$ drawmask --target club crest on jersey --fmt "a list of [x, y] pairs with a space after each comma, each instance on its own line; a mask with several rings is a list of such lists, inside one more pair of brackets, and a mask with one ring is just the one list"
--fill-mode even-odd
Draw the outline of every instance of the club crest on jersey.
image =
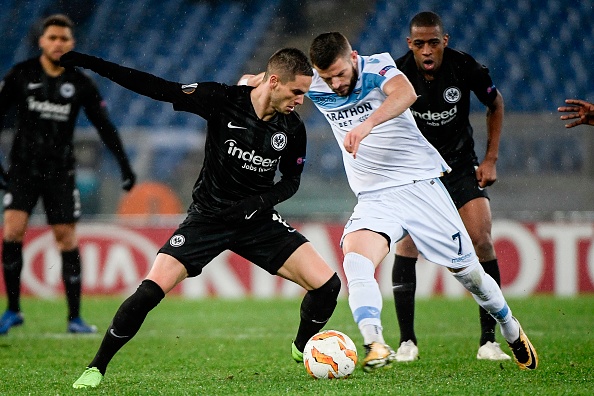
[[277, 151], [280, 151], [286, 147], [287, 141], [287, 137], [285, 133], [281, 132], [276, 132], [271, 138], [271, 144], [273, 148]]
[[192, 94], [196, 90], [198, 83], [194, 83], [190, 84], [182, 85], [181, 88], [184, 94]]
[[169, 242], [172, 247], [178, 247], [182, 246], [185, 242], [185, 238], [184, 236], [180, 234], [176, 234], [170, 238]]
[[449, 87], [444, 91], [443, 96], [444, 100], [449, 103], [456, 103], [460, 100], [461, 96], [461, 93], [458, 87]]
[[69, 98], [73, 96], [75, 92], [75, 88], [73, 84], [71, 83], [65, 83], [61, 85], [60, 90], [60, 94], [65, 98]]

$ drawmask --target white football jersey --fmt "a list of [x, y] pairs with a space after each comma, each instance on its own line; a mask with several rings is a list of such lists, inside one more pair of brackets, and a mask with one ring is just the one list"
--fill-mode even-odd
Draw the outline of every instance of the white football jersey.
[[423, 180], [441, 176], [450, 169], [439, 153], [420, 132], [409, 109], [398, 116], [373, 128], [370, 134], [362, 140], [355, 159], [345, 149], [343, 144], [346, 133], [367, 119], [385, 100], [386, 96], [382, 88], [389, 79], [402, 73], [398, 70], [392, 57], [387, 53], [368, 56], [358, 56], [358, 67], [359, 75], [354, 91], [347, 97], [342, 97], [334, 93], [315, 71], [308, 96], [329, 122], [343, 155], [343, 161], [350, 187], [357, 196], [362, 192], [368, 192], [411, 183], [416, 180]]

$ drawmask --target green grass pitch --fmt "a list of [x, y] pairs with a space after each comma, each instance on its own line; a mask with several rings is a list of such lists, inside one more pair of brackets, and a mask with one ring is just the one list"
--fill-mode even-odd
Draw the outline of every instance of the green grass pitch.
[[[72, 385], [93, 357], [109, 322], [123, 297], [88, 297], [83, 300], [83, 317], [100, 328], [100, 335], [78, 336], [65, 334], [65, 304], [63, 300], [40, 300], [28, 298], [23, 301], [25, 324], [0, 337], [0, 395], [350, 395], [594, 395], [594, 295], [572, 298], [536, 297], [509, 300], [510, 306], [538, 351], [541, 366], [534, 372], [520, 371], [513, 362], [476, 361], [479, 333], [478, 308], [472, 299], [421, 299], [417, 301], [416, 327], [421, 359], [414, 363], [400, 364], [369, 374], [358, 367], [350, 378], [341, 380], [314, 380], [307, 375], [302, 365], [294, 363], [290, 356], [290, 343], [297, 329], [300, 300], [222, 300], [218, 299], [188, 300], [168, 297], [150, 314], [137, 335], [115, 356], [100, 387], [88, 390], [74, 390]], [[362, 358], [362, 338], [352, 319], [346, 299], [341, 299], [334, 315], [325, 328], [343, 331], [355, 340]], [[397, 348], [398, 332], [392, 300], [385, 300], [383, 314], [386, 341]]]

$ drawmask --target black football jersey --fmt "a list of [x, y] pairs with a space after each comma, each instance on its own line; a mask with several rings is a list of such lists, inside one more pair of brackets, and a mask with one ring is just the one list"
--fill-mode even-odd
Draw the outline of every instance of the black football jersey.
[[[306, 132], [302, 121], [296, 113], [286, 115], [278, 113], [269, 121], [261, 121], [256, 114], [251, 102], [250, 93], [253, 88], [245, 86], [229, 86], [213, 82], [184, 85], [175, 84], [180, 94], [173, 102], [174, 109], [194, 113], [207, 120], [207, 132], [203, 167], [193, 189], [193, 203], [191, 209], [203, 214], [213, 214], [245, 198], [256, 195], [264, 195], [274, 191], [277, 196], [275, 203], [287, 198], [296, 192], [304, 164], [306, 152]], [[282, 176], [281, 182], [275, 184], [275, 175], [278, 168]]]
[[442, 65], [431, 82], [426, 80], [415, 64], [413, 52], [409, 51], [403, 56], [396, 60], [397, 67], [405, 74], [412, 84], [418, 96], [417, 100], [411, 107], [412, 113], [421, 132], [438, 151], [450, 166], [455, 168], [457, 164], [478, 160], [474, 151], [473, 129], [470, 124], [469, 117], [471, 94], [471, 90], [485, 106], [492, 104], [497, 95], [497, 91], [490, 77], [488, 68], [480, 64], [471, 56], [463, 52], [445, 47]]
[[[297, 113], [283, 114], [277, 113], [269, 121], [262, 121], [257, 115], [251, 101], [252, 86], [230, 86], [214, 82], [205, 82], [185, 84], [165, 80], [148, 73], [125, 67], [94, 57], [88, 57], [85, 66], [130, 90], [160, 101], [171, 102], [175, 110], [193, 113], [203, 117], [207, 122], [204, 162], [193, 191], [189, 213], [209, 217], [216, 217], [223, 210], [246, 198], [259, 195], [269, 208], [287, 199], [297, 191], [304, 165], [306, 150], [306, 133], [304, 125]], [[280, 181], [275, 182], [277, 168], [281, 175]]]
[[57, 77], [51, 77], [45, 73], [38, 58], [33, 58], [14, 66], [0, 83], [0, 115], [4, 115], [11, 106], [16, 108], [15, 134], [10, 154], [10, 162], [11, 170], [43, 174], [50, 174], [56, 171], [69, 171], [74, 168], [73, 135], [79, 110], [83, 108], [89, 119], [99, 131], [102, 137], [119, 160], [126, 161], [116, 129], [109, 120], [104, 102], [92, 80], [82, 72], [70, 67]]

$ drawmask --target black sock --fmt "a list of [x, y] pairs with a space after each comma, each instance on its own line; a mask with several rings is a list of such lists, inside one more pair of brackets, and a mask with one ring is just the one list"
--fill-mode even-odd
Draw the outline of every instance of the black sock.
[[326, 283], [319, 288], [307, 292], [302, 301], [300, 311], [301, 318], [299, 328], [294, 343], [299, 351], [303, 351], [308, 340], [323, 328], [331, 316], [337, 304], [337, 300], [341, 286], [341, 282], [336, 272]]
[[151, 280], [145, 279], [133, 294], [121, 304], [104, 336], [103, 340], [97, 353], [93, 360], [87, 367], [97, 367], [102, 374], [105, 374], [107, 366], [115, 354], [137, 333], [146, 317], [151, 310], [158, 305], [165, 295], [163, 291], [156, 283]]
[[416, 266], [417, 258], [396, 255], [392, 273], [393, 293], [395, 302], [396, 312], [400, 330], [400, 343], [411, 340], [417, 345], [417, 340], [414, 329], [415, 300], [416, 282]]
[[68, 307], [69, 313], [68, 319], [71, 320], [80, 316], [81, 284], [81, 265], [79, 251], [77, 247], [74, 250], [62, 252], [62, 275]]
[[[488, 342], [495, 342], [495, 328], [497, 323], [495, 319], [483, 308], [479, 306], [479, 316], [480, 320], [481, 330], [480, 346], [481, 346]], [[490, 275], [494, 279], [499, 286], [500, 284], [500, 273], [497, 259], [484, 262], [481, 262], [481, 264], [486, 273]]]
[[8, 303], [8, 310], [16, 312], [20, 312], [20, 277], [23, 265], [22, 248], [22, 242], [3, 241], [2, 257], [4, 280]]

